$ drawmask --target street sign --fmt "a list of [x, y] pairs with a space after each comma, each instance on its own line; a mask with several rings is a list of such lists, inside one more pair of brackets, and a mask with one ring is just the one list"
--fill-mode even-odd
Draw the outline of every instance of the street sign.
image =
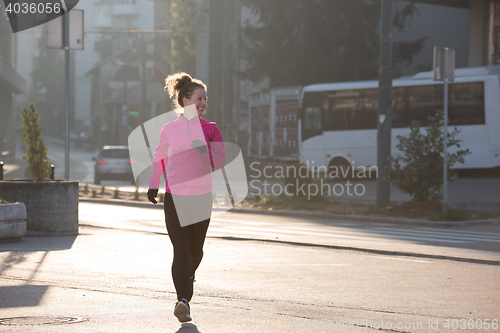
[[[69, 15], [70, 20], [69, 43], [69, 48], [72, 50], [84, 50], [84, 11], [82, 10], [73, 9], [64, 15]], [[47, 24], [47, 40], [46, 38], [47, 48], [53, 48], [60, 49], [64, 48], [64, 24], [63, 15], [51, 20]]]
[[74, 9], [68, 12], [70, 19], [69, 46], [71, 50], [84, 50], [84, 12], [85, 11], [81, 10]]
[[453, 48], [441, 47], [434, 47], [433, 72], [433, 81], [448, 81], [453, 82], [455, 77], [454, 73], [455, 67], [455, 51]]

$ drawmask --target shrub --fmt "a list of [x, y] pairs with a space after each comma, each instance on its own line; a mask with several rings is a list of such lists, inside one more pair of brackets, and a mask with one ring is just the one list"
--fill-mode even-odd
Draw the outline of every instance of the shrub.
[[26, 154], [22, 157], [27, 163], [26, 169], [29, 173], [30, 179], [37, 181], [42, 181], [47, 179], [51, 172], [50, 162], [47, 160], [48, 156], [48, 150], [41, 136], [41, 128], [38, 122], [40, 118], [38, 113], [37, 113], [33, 104], [30, 104], [28, 109], [23, 108], [21, 115], [23, 122], [23, 127], [22, 140], [26, 147]]
[[[438, 110], [435, 117], [429, 117], [429, 124], [427, 128], [427, 136], [420, 132], [421, 123], [413, 119], [410, 125], [410, 133], [408, 137], [397, 135], [399, 142], [396, 146], [403, 154], [395, 158], [391, 156], [388, 160], [387, 173], [387, 177], [392, 184], [403, 192], [412, 196], [413, 200], [420, 201], [430, 201], [428, 200], [440, 201], [442, 197], [441, 186], [443, 183], [443, 163], [442, 152], [444, 144], [443, 126], [444, 124], [444, 114], [442, 110]], [[471, 152], [467, 149], [465, 150], [458, 150], [454, 153], [448, 152], [448, 180], [451, 181], [457, 177], [455, 171], [451, 170], [451, 167], [458, 162], [464, 164], [464, 157]], [[453, 131], [448, 133], [448, 148], [455, 147], [460, 148], [460, 140], [455, 137], [461, 132], [455, 127]]]

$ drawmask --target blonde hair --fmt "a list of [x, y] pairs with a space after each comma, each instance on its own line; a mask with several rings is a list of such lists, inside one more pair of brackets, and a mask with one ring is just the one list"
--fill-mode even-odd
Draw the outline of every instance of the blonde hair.
[[200, 80], [192, 78], [190, 75], [184, 72], [179, 72], [168, 76], [165, 80], [165, 86], [164, 91], [168, 92], [170, 98], [174, 98], [174, 104], [176, 108], [184, 107], [183, 102], [184, 97], [190, 99], [193, 93], [196, 88], [202, 88], [207, 91], [206, 85]]

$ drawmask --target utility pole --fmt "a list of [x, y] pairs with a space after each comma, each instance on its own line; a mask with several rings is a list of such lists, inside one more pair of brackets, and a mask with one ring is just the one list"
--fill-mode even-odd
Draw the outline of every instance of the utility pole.
[[379, 78], [378, 111], [377, 155], [378, 178], [377, 181], [377, 196], [376, 201], [378, 206], [387, 206], [390, 202], [390, 183], [386, 178], [386, 169], [387, 160], [391, 153], [392, 105], [392, 14], [393, 0], [382, 0], [381, 17], [380, 61]]
[[70, 116], [70, 35], [70, 16], [65, 6], [65, 14], [63, 15], [64, 25], [64, 39], [65, 61], [65, 111], [66, 115], [65, 142], [65, 175], [64, 179], [69, 180], [69, 166], [70, 160], [69, 155], [70, 137], [69, 139]]

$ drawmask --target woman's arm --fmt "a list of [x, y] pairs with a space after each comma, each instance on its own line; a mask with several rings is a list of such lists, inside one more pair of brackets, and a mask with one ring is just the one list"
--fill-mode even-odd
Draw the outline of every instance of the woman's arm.
[[218, 127], [214, 122], [208, 149], [210, 160], [211, 166], [215, 169], [222, 169], [225, 165], [226, 157], [226, 153], [222, 136]]
[[161, 176], [164, 174], [168, 160], [168, 145], [169, 145], [168, 141], [167, 132], [164, 126], [160, 133], [160, 139], [158, 147], [155, 149], [153, 162], [152, 169], [152, 173], [149, 182], [149, 189], [158, 189], [159, 187]]

